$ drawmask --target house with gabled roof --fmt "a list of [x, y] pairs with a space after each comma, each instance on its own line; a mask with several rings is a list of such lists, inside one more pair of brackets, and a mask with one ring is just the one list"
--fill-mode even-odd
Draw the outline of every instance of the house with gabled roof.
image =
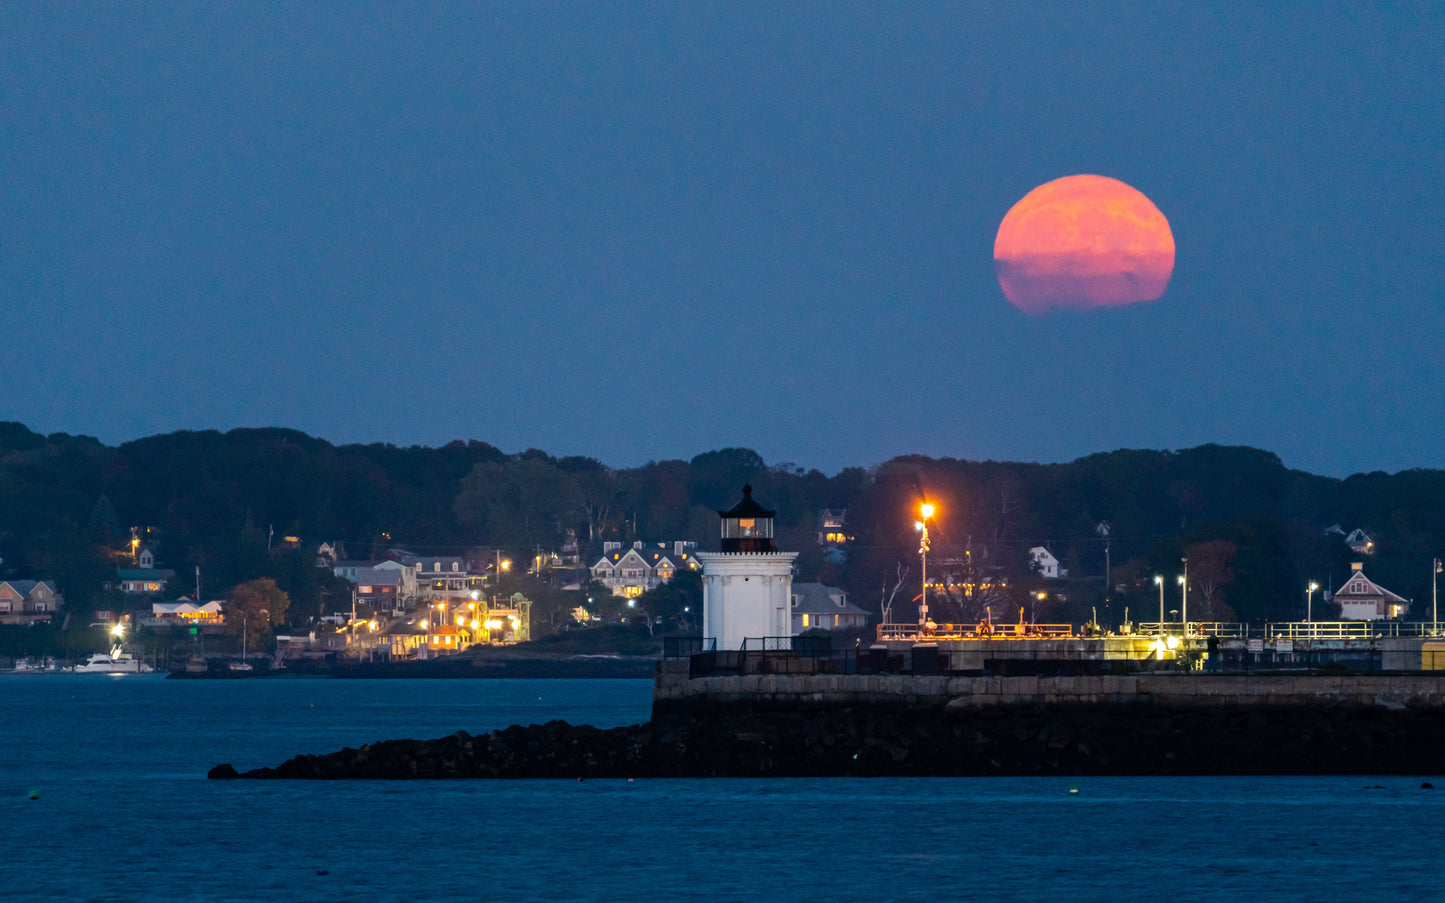
[[824, 560], [840, 564], [846, 560], [847, 545], [855, 538], [846, 531], [846, 509], [821, 509], [818, 514], [816, 528], [818, 545], [822, 547]]
[[800, 583], [794, 582], [791, 587], [791, 619], [793, 636], [811, 629], [839, 630], [862, 629], [865, 625], [868, 613], [848, 600], [847, 593], [841, 589], [820, 583]]
[[1375, 550], [1372, 538], [1362, 529], [1356, 528], [1345, 537], [1344, 541], [1355, 554], [1367, 555], [1374, 554]]
[[1400, 618], [1405, 614], [1410, 604], [1408, 600], [1376, 584], [1363, 573], [1361, 562], [1352, 563], [1352, 574], [1343, 586], [1333, 594], [1333, 601], [1341, 606], [1341, 618], [1345, 620], [1375, 620]]
[[153, 602], [151, 617], [142, 621], [149, 626], [159, 626], [176, 625], [195, 626], [205, 624], [221, 624], [225, 622], [224, 603], [220, 600], [213, 600], [200, 605], [189, 597], [182, 597], [174, 602]]
[[1062, 567], [1058, 558], [1045, 546], [1037, 546], [1029, 549], [1029, 554], [1031, 566], [1038, 575], [1046, 579], [1059, 579], [1068, 576], [1067, 568]]
[[695, 558], [696, 542], [676, 541], [672, 543], [646, 543], [637, 540], [629, 548], [618, 542], [605, 542], [603, 555], [590, 569], [592, 578], [606, 585], [614, 595], [632, 599], [668, 581], [681, 569], [701, 571], [701, 563]]
[[0, 582], [0, 624], [31, 624], [49, 622], [63, 600], [53, 580], [9, 580]]
[[421, 556], [400, 550], [388, 550], [388, 556], [403, 565], [412, 569], [414, 574], [414, 591], [417, 598], [424, 602], [447, 599], [456, 596], [464, 595], [472, 585], [474, 579], [466, 559], [458, 556]]
[[134, 595], [157, 595], [165, 592], [168, 583], [175, 578], [175, 572], [170, 569], [144, 568], [117, 568], [117, 574], [120, 591]]

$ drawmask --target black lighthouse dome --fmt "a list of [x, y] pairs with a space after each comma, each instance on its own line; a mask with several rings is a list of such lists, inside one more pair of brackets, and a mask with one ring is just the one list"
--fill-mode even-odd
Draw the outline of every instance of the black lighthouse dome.
[[751, 497], [752, 486], [748, 484], [743, 487], [743, 499], [731, 509], [718, 512], [721, 519], [721, 551], [728, 552], [753, 553], [775, 551], [773, 540], [773, 521], [776, 511], [764, 508]]

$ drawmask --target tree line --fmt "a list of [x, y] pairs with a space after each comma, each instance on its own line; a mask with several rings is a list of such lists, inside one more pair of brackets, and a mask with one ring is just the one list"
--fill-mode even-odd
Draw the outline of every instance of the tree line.
[[[246, 580], [271, 579], [290, 597], [297, 621], [326, 607], [329, 594], [348, 592], [314, 562], [317, 543], [341, 540], [352, 557], [378, 557], [390, 546], [425, 554], [465, 554], [477, 548], [551, 552], [574, 537], [587, 565], [600, 556], [603, 542], [694, 540], [705, 550], [718, 547], [718, 511], [735, 503], [745, 482], [762, 504], [777, 510], [777, 545], [799, 553], [797, 579], [839, 584], [876, 617], [887, 604], [899, 621], [912, 617], [919, 596], [918, 503], [934, 502], [929, 573], [943, 580], [929, 604], [937, 620], [1014, 619], [1081, 622], [1091, 616], [1151, 621], [1158, 613], [1158, 574], [1166, 581], [1166, 608], [1176, 608], [1181, 558], [1190, 557], [1190, 614], [1195, 619], [1283, 620], [1302, 616], [1307, 582], [1338, 587], [1355, 557], [1331, 527], [1366, 530], [1376, 542], [1365, 568], [1371, 578], [1417, 603], [1411, 617], [1428, 617], [1433, 561], [1445, 544], [1445, 471], [1358, 474], [1341, 480], [1291, 470], [1267, 450], [1214, 445], [1182, 450], [1118, 450], [1055, 465], [906, 456], [829, 475], [790, 463], [767, 464], [755, 451], [735, 447], [620, 469], [587, 457], [555, 457], [536, 449], [509, 455], [486, 443], [455, 441], [438, 448], [381, 444], [335, 445], [290, 429], [184, 430], [109, 447], [90, 437], [35, 433], [19, 423], [0, 423], [0, 578], [55, 579], [75, 612], [117, 607], [117, 596], [105, 589], [137, 526], [162, 566], [176, 569], [181, 592], [199, 566], [203, 595], [219, 597]], [[847, 509], [848, 555], [841, 563], [827, 558], [815, 540], [820, 509]], [[1029, 549], [1047, 546], [1070, 573], [1066, 579], [1042, 582], [1030, 567]]]

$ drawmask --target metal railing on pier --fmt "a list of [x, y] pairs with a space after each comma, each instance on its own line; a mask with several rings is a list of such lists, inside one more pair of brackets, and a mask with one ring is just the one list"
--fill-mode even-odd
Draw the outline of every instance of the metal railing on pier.
[[1105, 631], [1085, 625], [1047, 624], [1016, 625], [942, 624], [926, 627], [911, 623], [896, 623], [877, 625], [877, 641], [922, 642], [1003, 639], [1058, 639], [1126, 636], [1147, 637], [1162, 635], [1203, 640], [1211, 636], [1223, 639], [1245, 639], [1366, 640], [1374, 638], [1419, 638], [1445, 635], [1445, 630], [1430, 622], [1376, 621], [1333, 621], [1277, 622], [1253, 625], [1240, 622], [1140, 622]]
[[1046, 639], [1069, 638], [1076, 635], [1073, 626], [1068, 624], [989, 624], [985, 622], [966, 624], [936, 624], [931, 627], [905, 623], [878, 624], [877, 640], [922, 641], [976, 639]]
[[715, 640], [710, 640], [712, 648], [690, 655], [690, 677], [697, 677], [721, 674], [794, 673], [826, 673], [849, 674], [858, 673], [859, 656], [857, 649], [834, 649], [831, 636], [806, 635], [789, 637], [745, 638], [741, 648], [735, 651], [717, 651]]
[[1145, 622], [1138, 622], [1131, 631], [1134, 635], [1151, 636], [1161, 634], [1180, 637], [1192, 636], [1199, 637], [1216, 636], [1222, 638], [1247, 638], [1250, 634], [1250, 625], [1246, 623], [1230, 622]]
[[1265, 625], [1261, 634], [1264, 638], [1343, 639], [1393, 638], [1400, 637], [1410, 638], [1434, 636], [1440, 634], [1434, 624], [1427, 622], [1381, 621], [1320, 621], [1275, 623]]
[[694, 655], [710, 652], [716, 652], [717, 644], [716, 638], [696, 636], [664, 636], [663, 655], [664, 659], [678, 659], [689, 658]]

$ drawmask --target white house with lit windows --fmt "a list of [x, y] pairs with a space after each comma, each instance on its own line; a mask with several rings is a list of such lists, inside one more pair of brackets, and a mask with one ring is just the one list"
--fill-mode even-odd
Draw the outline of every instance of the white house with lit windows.
[[415, 596], [422, 602], [445, 599], [466, 594], [473, 583], [466, 559], [454, 556], [435, 557], [402, 555], [399, 563], [412, 567], [415, 573]]
[[605, 542], [603, 555], [590, 569], [592, 578], [606, 585], [614, 595], [630, 598], [635, 598], [648, 590], [666, 583], [680, 570], [701, 571], [701, 564], [695, 556], [696, 542], [676, 541], [669, 543], [645, 543], [637, 540], [629, 548], [618, 542]]
[[1335, 592], [1332, 599], [1341, 606], [1341, 619], [1346, 620], [1374, 620], [1401, 618], [1409, 608], [1408, 600], [1380, 586], [1364, 575], [1361, 562], [1352, 563], [1352, 574], [1340, 589]]

